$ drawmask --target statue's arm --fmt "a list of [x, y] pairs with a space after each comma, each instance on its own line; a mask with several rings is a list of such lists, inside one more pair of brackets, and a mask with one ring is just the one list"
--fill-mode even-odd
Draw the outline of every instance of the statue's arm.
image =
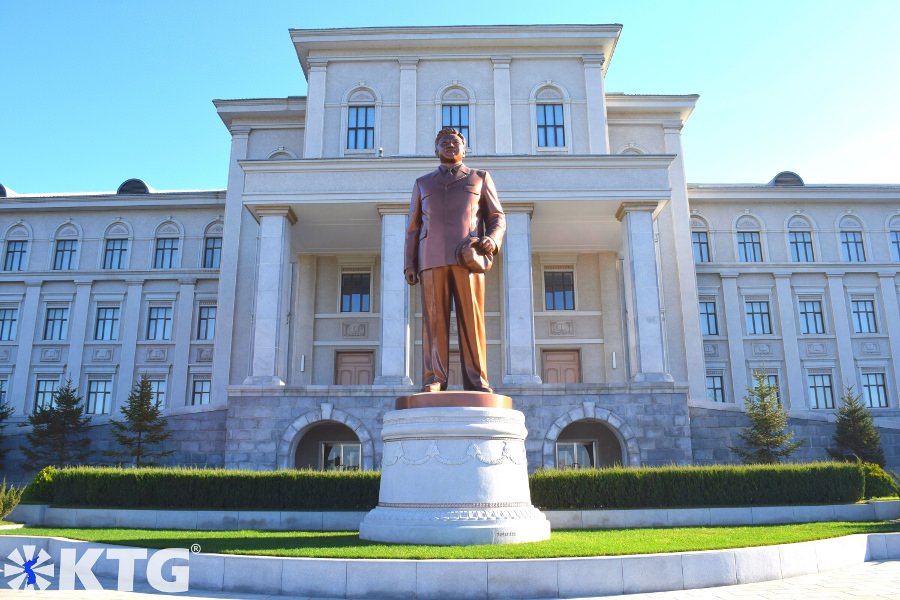
[[418, 281], [418, 256], [419, 238], [422, 224], [421, 195], [418, 182], [414, 186], [411, 197], [408, 218], [408, 225], [406, 234], [404, 256], [404, 275], [406, 280], [409, 285], [415, 285]]
[[485, 228], [484, 229], [484, 235], [490, 239], [494, 246], [493, 252], [496, 254], [499, 250], [503, 239], [506, 227], [505, 214], [501, 205], [493, 180], [488, 172], [484, 170], [484, 183], [482, 187], [481, 203], [482, 201]]

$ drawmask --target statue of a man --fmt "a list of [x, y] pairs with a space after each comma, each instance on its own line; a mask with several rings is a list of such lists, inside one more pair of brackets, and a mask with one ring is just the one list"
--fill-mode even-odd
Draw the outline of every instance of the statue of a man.
[[446, 390], [448, 382], [449, 340], [451, 301], [455, 304], [464, 390], [491, 392], [487, 375], [486, 340], [484, 318], [484, 273], [499, 249], [505, 230], [505, 216], [490, 175], [486, 171], [469, 169], [462, 162], [466, 148], [464, 136], [454, 128], [442, 128], [435, 138], [435, 153], [440, 160], [439, 168], [417, 179], [412, 192], [405, 246], [404, 276], [411, 286], [421, 282], [423, 323], [423, 392]]

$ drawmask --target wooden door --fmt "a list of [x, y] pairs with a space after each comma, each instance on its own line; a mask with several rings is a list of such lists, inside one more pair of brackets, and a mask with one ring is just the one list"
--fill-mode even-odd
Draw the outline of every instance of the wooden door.
[[335, 359], [335, 384], [340, 385], [372, 385], [374, 378], [374, 353], [370, 351], [362, 352], [336, 352]]
[[542, 359], [543, 367], [542, 378], [544, 383], [552, 384], [581, 383], [581, 378], [580, 359], [578, 350], [544, 350], [542, 353]]

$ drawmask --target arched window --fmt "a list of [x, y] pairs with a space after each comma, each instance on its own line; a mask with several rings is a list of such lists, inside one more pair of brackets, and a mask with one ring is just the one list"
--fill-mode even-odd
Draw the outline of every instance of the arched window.
[[691, 220], [691, 236], [693, 255], [695, 264], [707, 263], [711, 262], [711, 248], [708, 223], [701, 217], [697, 215], [692, 215]]
[[131, 229], [128, 224], [120, 220], [117, 220], [109, 225], [106, 230], [104, 236], [104, 242], [101, 259], [101, 267], [105, 270], [123, 270], [128, 269], [129, 261], [129, 249], [131, 236]]
[[473, 135], [473, 113], [474, 96], [471, 90], [458, 81], [452, 81], [440, 89], [435, 102], [437, 111], [436, 132], [444, 127], [452, 127], [462, 133], [466, 140], [467, 150], [469, 154], [473, 153], [475, 146]]
[[224, 226], [222, 220], [216, 220], [208, 225], [205, 230], [204, 235], [203, 255], [200, 262], [202, 268], [217, 269], [220, 267]]
[[283, 146], [280, 146], [268, 154], [267, 159], [270, 160], [289, 160], [298, 158], [296, 154], [292, 151], [288, 149]]
[[80, 232], [79, 228], [73, 223], [67, 222], [59, 227], [56, 232], [54, 238], [53, 254], [51, 258], [51, 269], [55, 271], [67, 271], [77, 269], [78, 248], [79, 244]]
[[570, 139], [572, 131], [568, 95], [563, 88], [551, 81], [547, 81], [535, 87], [531, 94], [532, 116], [533, 149], [535, 153], [542, 152], [570, 152], [572, 144]]
[[762, 235], [761, 237], [762, 228], [759, 221], [753, 216], [745, 214], [738, 218], [735, 224], [736, 234], [737, 251], [736, 255], [739, 262], [763, 262]]
[[900, 216], [895, 216], [889, 220], [888, 231], [891, 253], [891, 257], [894, 262], [900, 262]]
[[342, 104], [342, 129], [344, 137], [341, 147], [341, 154], [375, 154], [380, 145], [380, 113], [381, 101], [374, 89], [361, 85], [350, 90], [344, 97]]
[[322, 421], [309, 429], [298, 442], [295, 452], [294, 463], [295, 468], [329, 471], [360, 471], [362, 463], [362, 450], [360, 440], [354, 431], [344, 424], [331, 421]]
[[7, 231], [5, 238], [3, 264], [3, 271], [26, 271], [28, 264], [30, 241], [32, 237], [31, 229], [24, 222], [20, 222], [11, 226]]
[[618, 154], [625, 155], [642, 155], [647, 154], [645, 150], [633, 142], [629, 142], [623, 146], [618, 150]]
[[182, 229], [174, 220], [168, 220], [159, 225], [156, 230], [152, 268], [157, 269], [175, 269], [180, 267], [182, 238]]
[[846, 215], [840, 219], [839, 226], [839, 239], [841, 251], [841, 257], [844, 262], [866, 262], [867, 256], [864, 242], [863, 227], [862, 223], [856, 216]]
[[787, 226], [788, 232], [788, 243], [792, 262], [815, 262], [815, 254], [813, 246], [812, 233], [812, 228], [808, 219], [802, 216], [796, 215], [789, 219]]

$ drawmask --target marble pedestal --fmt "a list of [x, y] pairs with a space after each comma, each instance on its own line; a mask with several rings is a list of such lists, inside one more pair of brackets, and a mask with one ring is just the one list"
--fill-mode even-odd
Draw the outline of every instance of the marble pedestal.
[[[444, 545], [504, 544], [546, 540], [550, 535], [550, 526], [545, 516], [531, 505], [524, 441], [527, 434], [522, 413], [508, 408], [452, 406], [432, 406], [391, 411], [384, 416], [383, 434], [384, 445], [379, 505], [367, 514], [360, 526], [360, 538], [369, 540], [398, 543]], [[430, 393], [433, 400], [444, 393]]]

